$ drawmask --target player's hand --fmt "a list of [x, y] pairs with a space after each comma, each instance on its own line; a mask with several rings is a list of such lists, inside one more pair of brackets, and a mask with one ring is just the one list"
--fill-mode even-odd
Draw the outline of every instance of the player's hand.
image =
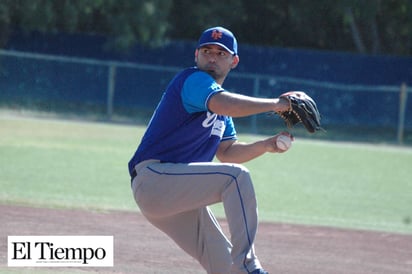
[[282, 132], [280, 133], [275, 135], [265, 140], [266, 148], [267, 152], [272, 153], [283, 153], [287, 151], [291, 146], [293, 141], [294, 141], [294, 136], [291, 134], [287, 132]]

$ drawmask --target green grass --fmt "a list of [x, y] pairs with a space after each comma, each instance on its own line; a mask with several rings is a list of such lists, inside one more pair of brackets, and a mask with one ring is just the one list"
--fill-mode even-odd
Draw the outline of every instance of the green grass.
[[57, 207], [80, 207], [98, 209], [131, 209], [135, 207], [130, 190], [130, 181], [127, 170], [127, 162], [132, 153], [140, 135], [139, 128], [98, 123], [84, 123], [65, 121], [18, 119], [0, 119], [1, 132], [0, 137], [0, 183], [3, 190], [0, 195], [0, 201], [14, 203], [19, 203]]
[[[412, 224], [408, 223], [412, 215], [412, 182], [411, 177], [412, 149], [405, 147], [329, 142], [298, 138], [289, 152], [282, 154], [267, 154], [246, 164], [251, 171], [257, 193], [261, 220], [355, 228], [412, 233]], [[0, 203], [17, 204], [25, 204], [33, 206], [83, 208], [97, 210], [137, 210], [132, 196], [127, 168], [127, 163], [140, 139], [145, 127], [61, 120], [20, 118], [2, 115], [0, 121]], [[239, 137], [245, 141], [254, 140], [261, 137], [243, 134]], [[212, 206], [219, 216], [223, 216], [221, 206]]]
[[358, 228], [412, 232], [412, 227], [406, 223], [412, 214], [412, 195], [410, 191], [412, 184], [410, 177], [410, 168], [412, 161], [412, 150], [404, 148], [341, 143], [319, 142], [304, 140], [297, 140], [289, 152], [281, 155], [267, 155], [246, 165], [253, 171], [256, 182], [256, 190], [259, 194], [259, 200], [263, 207], [261, 214], [264, 219], [292, 222]]

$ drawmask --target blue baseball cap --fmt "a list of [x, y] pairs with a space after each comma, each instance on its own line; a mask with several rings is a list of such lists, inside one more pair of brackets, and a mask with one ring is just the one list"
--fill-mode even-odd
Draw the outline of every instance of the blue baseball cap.
[[229, 52], [234, 55], [238, 55], [237, 45], [237, 41], [235, 37], [232, 32], [222, 27], [213, 27], [204, 31], [199, 39], [197, 48], [203, 47], [203, 46], [212, 44], [221, 46]]

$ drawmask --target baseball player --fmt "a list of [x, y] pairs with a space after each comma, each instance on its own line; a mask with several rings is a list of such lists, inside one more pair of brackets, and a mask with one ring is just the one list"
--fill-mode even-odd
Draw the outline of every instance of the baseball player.
[[[176, 75], [168, 85], [149, 123], [141, 142], [129, 163], [129, 171], [132, 182], [132, 189], [136, 203], [147, 220], [174, 240], [179, 247], [196, 259], [208, 273], [249, 273], [260, 274], [267, 273], [263, 268], [255, 253], [254, 242], [258, 224], [257, 203], [250, 173], [241, 163], [251, 160], [267, 152], [276, 153], [286, 152], [276, 145], [276, 139], [283, 135], [292, 138], [286, 131], [250, 144], [238, 141], [232, 117], [242, 117], [267, 112], [278, 112], [287, 111], [290, 106], [289, 102], [281, 98], [266, 99], [246, 96], [230, 92], [221, 87], [229, 72], [239, 64], [239, 58], [236, 37], [228, 30], [221, 27], [214, 27], [203, 31], [194, 54], [196, 66], [185, 69]], [[230, 238], [226, 237], [208, 205], [223, 202], [226, 218], [229, 226]], [[219, 162], [213, 162], [215, 155]]]

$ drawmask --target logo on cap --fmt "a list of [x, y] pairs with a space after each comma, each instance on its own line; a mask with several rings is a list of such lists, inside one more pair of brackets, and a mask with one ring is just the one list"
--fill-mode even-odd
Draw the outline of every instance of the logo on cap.
[[213, 30], [212, 34], [211, 32], [211, 37], [215, 40], [221, 39], [223, 34], [221, 34], [223, 33], [217, 30]]

